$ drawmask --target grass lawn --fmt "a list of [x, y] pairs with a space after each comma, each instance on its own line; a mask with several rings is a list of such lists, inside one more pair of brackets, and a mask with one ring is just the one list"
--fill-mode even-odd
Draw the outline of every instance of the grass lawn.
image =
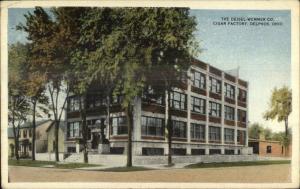
[[153, 169], [144, 167], [134, 166], [132, 167], [117, 167], [109, 168], [101, 170], [99, 171], [110, 172], [129, 172], [142, 171], [151, 170], [155, 170]]
[[231, 162], [213, 163], [201, 163], [191, 164], [184, 167], [187, 168], [209, 168], [226, 167], [243, 166], [253, 166], [264, 165], [281, 164], [289, 164], [291, 163], [290, 160], [270, 160], [268, 161], [249, 161]]
[[8, 159], [8, 165], [17, 166], [21, 166], [38, 167], [49, 166], [53, 166], [53, 168], [71, 169], [86, 167], [101, 166], [101, 165], [90, 164], [80, 163], [57, 163], [53, 161], [42, 161], [34, 160], [36, 161], [29, 160], [25, 160], [23, 159], [18, 161], [14, 159], [10, 159], [9, 161]]

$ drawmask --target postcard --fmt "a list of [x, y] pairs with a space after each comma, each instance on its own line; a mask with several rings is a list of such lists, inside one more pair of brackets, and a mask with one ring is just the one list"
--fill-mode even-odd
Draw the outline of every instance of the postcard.
[[1, 177], [2, 188], [299, 188], [299, 1], [87, 1], [3, 1], [1, 5]]

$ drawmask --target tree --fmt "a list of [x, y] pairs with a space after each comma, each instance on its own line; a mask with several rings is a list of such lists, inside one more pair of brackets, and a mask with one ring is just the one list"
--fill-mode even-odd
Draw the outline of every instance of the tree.
[[259, 139], [261, 134], [262, 134], [264, 130], [262, 126], [258, 123], [253, 123], [249, 128], [249, 133], [248, 131], [249, 135], [249, 138], [258, 139]]
[[158, 26], [154, 36], [150, 41], [154, 43], [152, 53], [152, 66], [147, 75], [147, 83], [151, 85], [156, 93], [161, 94], [166, 93], [167, 97], [167, 105], [168, 115], [166, 131], [168, 142], [168, 166], [172, 165], [172, 139], [173, 131], [172, 118], [173, 108], [171, 96], [174, 89], [186, 82], [188, 77], [187, 72], [192, 62], [200, 51], [198, 44], [194, 38], [193, 32], [196, 30], [196, 23], [195, 18], [189, 15], [189, 9], [183, 8], [170, 8], [166, 9], [162, 8], [154, 9], [156, 18], [152, 25]]
[[267, 140], [271, 140], [272, 138], [272, 130], [268, 128], [266, 128], [263, 130], [264, 138]]
[[9, 101], [8, 99], [9, 118], [8, 116], [9, 123], [13, 128], [14, 139], [15, 143], [15, 149], [14, 147], [16, 159], [19, 160], [19, 145], [20, 125], [24, 123], [27, 119], [28, 114], [30, 109], [28, 99], [26, 95], [25, 79], [26, 71], [25, 67], [26, 57], [28, 52], [28, 48], [24, 44], [18, 43], [9, 46], [8, 55], [8, 72], [9, 70], [8, 79], [8, 85]]
[[289, 144], [288, 135], [288, 118], [292, 110], [292, 93], [290, 89], [285, 86], [283, 87], [279, 89], [275, 88], [273, 89], [271, 98], [269, 106], [269, 110], [267, 110], [264, 114], [264, 118], [267, 120], [271, 119], [272, 120], [277, 119], [278, 123], [284, 121], [285, 125], [285, 137], [284, 142], [286, 150]]
[[[71, 28], [64, 28], [62, 24], [58, 24], [54, 21], [52, 19], [44, 9], [40, 7], [36, 7], [33, 14], [29, 12], [25, 15], [26, 21], [26, 25], [19, 25], [17, 29], [23, 30], [28, 33], [29, 46], [30, 50], [30, 66], [32, 72], [45, 79], [51, 102], [51, 108], [55, 122], [55, 153], [56, 161], [59, 161], [58, 146], [58, 131], [62, 113], [66, 103], [67, 97], [69, 93], [68, 76], [68, 68], [70, 56], [71, 43], [69, 39], [71, 35], [66, 35]], [[62, 107], [59, 107], [59, 103], [58, 101], [61, 96], [62, 92], [66, 92], [66, 97], [64, 98]], [[56, 19], [60, 18], [56, 13]]]

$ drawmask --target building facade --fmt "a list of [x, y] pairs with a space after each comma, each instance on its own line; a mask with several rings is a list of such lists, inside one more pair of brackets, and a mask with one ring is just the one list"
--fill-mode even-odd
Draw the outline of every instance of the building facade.
[[291, 143], [286, 149], [280, 142], [281, 141], [275, 141], [263, 139], [249, 139], [249, 147], [252, 147], [253, 149], [253, 154], [256, 154], [260, 156], [265, 156], [284, 157], [291, 157], [292, 153], [292, 147]]
[[[32, 152], [32, 133], [33, 129], [32, 126], [32, 122], [26, 122], [20, 126], [19, 135], [19, 156], [22, 157], [30, 157]], [[35, 143], [36, 153], [43, 153], [47, 151], [47, 136], [46, 132], [47, 128], [51, 126], [54, 122], [51, 120], [42, 120], [36, 122], [36, 138]], [[9, 151], [9, 153], [10, 158], [15, 156], [14, 152], [15, 146], [14, 136], [13, 132], [13, 128], [9, 127], [8, 130]]]
[[[134, 123], [133, 130], [133, 155], [165, 155], [169, 153], [168, 148], [166, 130], [166, 125], [168, 117], [168, 103], [170, 103], [171, 109], [173, 130], [172, 141], [172, 154], [178, 155], [233, 154], [247, 154], [248, 138], [247, 128], [248, 124], [248, 82], [242, 80], [237, 77], [216, 68], [199, 60], [195, 60], [188, 71], [188, 79], [179, 84], [171, 94], [170, 99], [164, 94], [151, 96], [151, 88], [140, 98], [135, 99], [133, 118]], [[126, 152], [127, 142], [127, 127], [125, 114], [120, 105], [121, 97], [113, 99], [108, 110], [105, 104], [106, 99], [101, 97], [100, 93], [94, 92], [87, 95], [87, 121], [89, 137], [88, 144], [91, 152], [97, 152], [99, 146], [101, 126], [109, 113], [109, 121], [105, 121], [105, 138], [109, 141], [110, 153], [114, 153], [121, 154]], [[79, 142], [82, 134], [79, 106], [79, 98], [75, 96], [70, 96], [68, 100], [68, 106], [66, 114], [67, 126], [65, 137], [65, 152], [71, 153], [80, 152], [82, 147]]]

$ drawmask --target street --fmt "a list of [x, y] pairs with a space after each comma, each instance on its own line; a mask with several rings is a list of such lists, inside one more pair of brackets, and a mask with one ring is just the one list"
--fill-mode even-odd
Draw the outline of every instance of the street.
[[276, 165], [251, 166], [237, 167], [208, 168], [186, 169], [175, 169], [153, 170], [126, 172], [111, 172], [82, 170], [49, 168], [14, 166], [9, 166], [9, 174], [10, 182], [213, 182], [226, 183], [230, 182], [237, 183], [256, 183], [289, 182], [291, 181], [290, 176], [290, 164], [280, 164]]

